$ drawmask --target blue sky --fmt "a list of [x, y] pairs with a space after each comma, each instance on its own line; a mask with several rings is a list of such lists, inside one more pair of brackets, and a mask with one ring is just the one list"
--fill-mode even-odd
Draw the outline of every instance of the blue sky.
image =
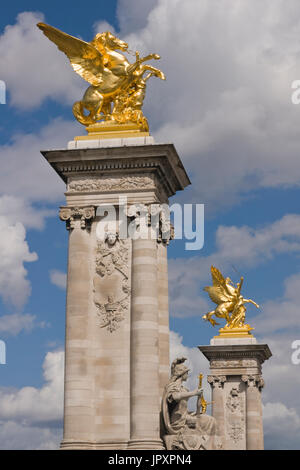
[[[205, 203], [205, 246], [200, 252], [185, 251], [184, 242], [174, 241], [169, 246], [170, 324], [172, 331], [172, 351], [174, 355], [184, 349], [195, 371], [206, 366], [194, 348], [200, 344], [208, 344], [215, 331], [200, 319], [211, 305], [201, 289], [210, 282], [209, 269], [213, 262], [235, 281], [239, 278], [234, 268], [245, 276], [244, 294], [261, 304], [260, 312], [250, 305], [247, 314], [259, 341], [268, 342], [274, 355], [265, 368], [266, 387], [264, 393], [266, 447], [271, 448], [299, 448], [300, 408], [298, 401], [299, 367], [291, 363], [291, 343], [300, 336], [297, 292], [300, 288], [299, 146], [300, 106], [291, 104], [291, 84], [300, 74], [299, 56], [300, 8], [296, 0], [290, 0], [288, 9], [283, 0], [245, 2], [206, 0], [104, 0], [89, 2], [88, 7], [82, 2], [14, 2], [2, 8], [0, 20], [0, 77], [7, 85], [7, 105], [0, 105], [0, 223], [2, 235], [0, 239], [0, 336], [7, 344], [7, 365], [0, 365], [0, 445], [4, 448], [56, 448], [61, 435], [62, 368], [65, 316], [65, 297], [64, 280], [67, 258], [67, 231], [58, 218], [58, 206], [64, 204], [64, 186], [39, 153], [40, 149], [64, 147], [82, 129], [73, 119], [71, 108], [87, 85], [71, 71], [66, 59], [35, 27], [36, 22], [42, 20], [66, 32], [89, 41], [96, 32], [113, 29], [129, 42], [131, 49], [160, 53], [162, 57], [160, 66], [167, 76], [167, 82], [153, 81], [149, 85], [144, 111], [149, 120], [150, 130], [157, 142], [174, 142], [193, 184], [170, 202]], [[46, 407], [47, 386], [53, 400]]]

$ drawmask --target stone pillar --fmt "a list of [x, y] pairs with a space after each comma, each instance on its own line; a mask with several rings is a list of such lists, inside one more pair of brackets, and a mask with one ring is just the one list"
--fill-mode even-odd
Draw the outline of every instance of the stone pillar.
[[169, 317], [168, 294], [168, 275], [167, 252], [167, 242], [160, 241], [157, 246], [157, 256], [158, 278], [158, 311], [159, 319], [158, 317], [159, 331], [159, 379], [160, 397], [162, 395], [164, 388], [169, 379]]
[[216, 420], [216, 444], [218, 448], [224, 448], [225, 444], [224, 439], [225, 433], [224, 410], [224, 394], [223, 390], [224, 386], [224, 382], [226, 382], [226, 376], [215, 376], [209, 375], [207, 378], [208, 383], [212, 386], [212, 415]]
[[256, 338], [227, 338], [215, 337], [211, 342], [211, 346], [199, 346], [200, 350], [210, 362], [210, 370], [211, 376], [208, 376], [208, 382], [212, 385], [213, 415], [217, 421], [218, 436], [217, 445], [219, 449], [230, 450], [263, 449], [263, 429], [261, 395], [261, 390], [263, 386], [262, 371], [262, 363], [271, 357], [271, 352], [267, 344], [257, 344]]
[[163, 449], [163, 445], [160, 439], [160, 424], [157, 418], [160, 412], [159, 369], [159, 324], [158, 320], [157, 245], [156, 239], [138, 239], [132, 241], [132, 292], [131, 343], [131, 436], [128, 448], [135, 449]]
[[246, 385], [246, 430], [247, 450], [260, 450], [264, 449], [264, 444], [262, 424], [262, 416], [261, 395], [261, 391], [264, 385], [264, 382], [261, 375], [254, 376], [252, 375], [243, 375], [242, 380]]
[[78, 443], [85, 442], [91, 439], [93, 431], [93, 416], [92, 401], [93, 383], [89, 374], [90, 364], [90, 357], [89, 346], [85, 340], [87, 334], [88, 324], [86, 316], [90, 294], [90, 269], [89, 265], [90, 255], [90, 235], [88, 226], [95, 214], [94, 207], [79, 208], [60, 208], [60, 219], [66, 221], [69, 232], [68, 271], [68, 278], [66, 312], [65, 366], [65, 388], [64, 411], [64, 434], [62, 446], [67, 442]]
[[[97, 227], [104, 217], [96, 211], [101, 205], [113, 206], [119, 214], [126, 198], [127, 208], [143, 204], [147, 208], [168, 204], [168, 198], [186, 187], [190, 182], [173, 144], [155, 144], [151, 137], [141, 137], [101, 141], [86, 140], [71, 142], [68, 149], [43, 151], [42, 154], [66, 184], [66, 207], [61, 209], [61, 219], [66, 221], [69, 232], [69, 261], [67, 285], [64, 436], [61, 448], [69, 449], [164, 449], [160, 434], [160, 408], [162, 391], [168, 379], [169, 367], [169, 325], [168, 302], [167, 244], [162, 227], [166, 220], [159, 219], [160, 230], [157, 237], [144, 239], [121, 238], [117, 224], [115, 237], [108, 236], [100, 242], [97, 235]], [[128, 211], [125, 217], [125, 225], [130, 223], [131, 217]]]

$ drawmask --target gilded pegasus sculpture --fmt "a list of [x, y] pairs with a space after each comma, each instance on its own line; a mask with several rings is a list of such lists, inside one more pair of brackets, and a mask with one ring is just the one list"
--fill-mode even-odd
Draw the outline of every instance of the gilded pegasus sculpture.
[[145, 57], [140, 57], [138, 50], [135, 54], [136, 60], [132, 65], [123, 54], [117, 51], [128, 51], [128, 44], [107, 31], [96, 35], [90, 43], [67, 34], [49, 25], [42, 23], [36, 24], [48, 38], [63, 52], [67, 55], [74, 71], [90, 84], [81, 101], [77, 101], [73, 106], [73, 114], [80, 123], [87, 126], [93, 125], [100, 121], [109, 121], [120, 124], [135, 123], [138, 129], [147, 132], [149, 129], [147, 120], [143, 114], [142, 107], [145, 95], [146, 83], [151, 76], [155, 76], [165, 81], [165, 75], [158, 69], [150, 65], [145, 65], [144, 62], [153, 59], [157, 60], [161, 57], [156, 54], [150, 54]]
[[204, 289], [209, 295], [212, 301], [217, 304], [217, 307], [203, 316], [204, 320], [209, 321], [214, 326], [219, 324], [216, 320], [212, 318], [214, 316], [218, 318], [224, 318], [227, 322], [224, 328], [221, 329], [220, 332], [233, 332], [235, 329], [235, 333], [244, 332], [249, 335], [249, 330], [254, 329], [245, 324], [246, 303], [252, 303], [255, 307], [259, 308], [259, 305], [251, 299], [245, 299], [241, 294], [241, 290], [244, 278], [242, 276], [240, 280], [235, 286], [229, 277], [224, 278], [221, 272], [215, 267], [211, 265], [211, 272], [213, 285], [205, 287]]

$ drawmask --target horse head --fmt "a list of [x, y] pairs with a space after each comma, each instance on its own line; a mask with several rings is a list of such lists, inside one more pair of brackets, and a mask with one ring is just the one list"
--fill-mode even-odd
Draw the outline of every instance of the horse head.
[[127, 51], [128, 47], [127, 43], [118, 38], [108, 31], [105, 31], [107, 32], [97, 34], [91, 43], [101, 52], [103, 52], [103, 48], [105, 50], [118, 50]]

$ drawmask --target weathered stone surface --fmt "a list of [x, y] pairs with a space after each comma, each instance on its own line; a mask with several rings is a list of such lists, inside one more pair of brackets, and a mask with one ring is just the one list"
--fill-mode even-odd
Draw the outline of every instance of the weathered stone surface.
[[[155, 204], [168, 203], [168, 198], [189, 184], [189, 180], [173, 145], [169, 144], [154, 144], [151, 139], [127, 142], [124, 138], [116, 147], [116, 142], [96, 143], [86, 141], [70, 143], [68, 150], [51, 150], [41, 152], [66, 184], [66, 206], [61, 208], [60, 217], [66, 222], [69, 233], [69, 243], [66, 324], [66, 346], [64, 425], [64, 437], [61, 447], [67, 449], [164, 449], [160, 433], [160, 405], [163, 388], [168, 378], [169, 360], [169, 324], [168, 301], [167, 248], [168, 239], [163, 238], [164, 220], [159, 218], [160, 228], [157, 238], [141, 240], [111, 238], [108, 231], [106, 239], [99, 242], [96, 229], [100, 218], [97, 214], [97, 207], [104, 204], [114, 204], [118, 214], [120, 196], [127, 197], [128, 204]], [[127, 221], [137, 218], [137, 214], [131, 214]]]
[[210, 375], [208, 381], [212, 388], [213, 414], [217, 423], [217, 439], [219, 449], [232, 450], [244, 450], [263, 449], [263, 431], [261, 397], [261, 393], [264, 383], [262, 377], [262, 363], [271, 357], [271, 351], [267, 345], [245, 340], [231, 344], [231, 339], [223, 339], [221, 345], [216, 341], [211, 346], [199, 346], [200, 350], [210, 362]]

